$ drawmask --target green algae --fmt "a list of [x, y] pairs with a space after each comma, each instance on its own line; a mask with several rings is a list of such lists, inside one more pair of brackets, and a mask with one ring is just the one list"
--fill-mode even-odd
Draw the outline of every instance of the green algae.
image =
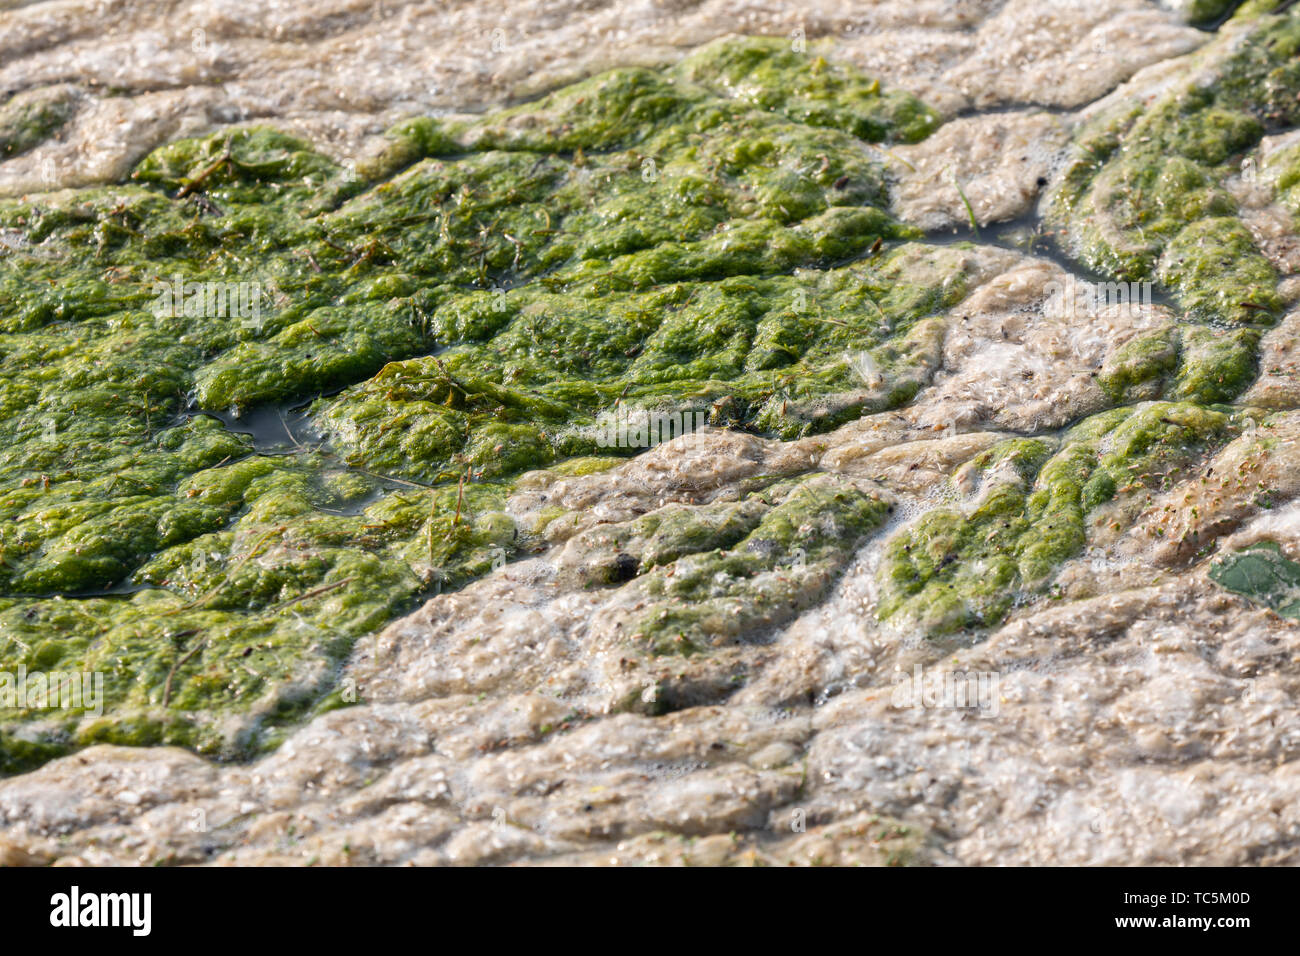
[[683, 60], [673, 73], [709, 89], [745, 101], [810, 126], [843, 129], [869, 142], [892, 141], [917, 142], [938, 127], [939, 115], [915, 97], [900, 90], [883, 90], [878, 82], [843, 66], [831, 64], [821, 57], [811, 58], [792, 49], [791, 43], [779, 38], [752, 38], [740, 43], [724, 39], [707, 45]]
[[1175, 470], [1222, 446], [1239, 428], [1231, 415], [1192, 403], [1145, 402], [1092, 415], [1063, 433], [1058, 440], [1014, 439], [997, 444], [971, 461], [985, 481], [970, 506], [933, 508], [886, 542], [876, 576], [881, 590], [876, 613], [883, 620], [904, 620], [933, 638], [962, 629], [991, 627], [1001, 621], [1021, 596], [1043, 591], [1062, 562], [1080, 553], [1088, 540], [1088, 514], [1117, 497], [1140, 496], [1149, 489], [1163, 487]]
[[1226, 329], [1186, 324], [1169, 326], [1137, 336], [1108, 356], [1096, 378], [1098, 384], [1112, 401], [1121, 404], [1161, 398], [1210, 404], [1226, 402], [1236, 398], [1253, 382], [1257, 372], [1257, 356], [1261, 333], [1255, 328]]
[[75, 100], [69, 87], [54, 87], [14, 95], [0, 107], [0, 158], [12, 157], [32, 149], [51, 137], [70, 119], [75, 109]]
[[1300, 143], [1277, 150], [1268, 157], [1264, 164], [1264, 170], [1271, 178], [1277, 199], [1295, 215], [1297, 222], [1300, 222]]
[[1195, 83], [1175, 84], [1146, 103], [1121, 101], [1088, 122], [1076, 136], [1064, 173], [1048, 199], [1046, 219], [1064, 232], [1069, 250], [1091, 268], [1127, 281], [1158, 280], [1193, 318], [1243, 325], [1268, 324], [1283, 308], [1275, 290], [1278, 276], [1237, 216], [1236, 206], [1221, 184], [1240, 168], [1233, 160], [1251, 151], [1266, 133], [1293, 125], [1300, 119], [1300, 74], [1294, 54], [1300, 47], [1300, 20], [1293, 9], [1284, 16], [1260, 16], [1248, 43], [1217, 40], [1200, 52], [1202, 75]]
[[[378, 150], [351, 168], [280, 132], [256, 127], [168, 144], [142, 160], [128, 183], [0, 201], [0, 359], [0, 667], [103, 673], [103, 713], [20, 707], [4, 714], [0, 772], [12, 772], [87, 743], [180, 744], [231, 758], [261, 752], [308, 712], [341, 704], [337, 673], [355, 641], [440, 589], [458, 587], [535, 546], [536, 528], [519, 528], [504, 507], [516, 475], [543, 466], [562, 474], [594, 473], [641, 449], [601, 445], [600, 423], [633, 407], [704, 415], [710, 423], [793, 438], [908, 399], [937, 367], [941, 330], [933, 317], [965, 294], [964, 251], [908, 244], [920, 234], [890, 218], [879, 144], [917, 140], [938, 122], [925, 104], [843, 68], [754, 39], [718, 44], [672, 71], [616, 70], [472, 121], [411, 120], [392, 129]], [[666, 585], [680, 605], [685, 562], [700, 551], [726, 563], [738, 601], [752, 584], [769, 596], [756, 613], [769, 624], [821, 592], [850, 554], [846, 542], [879, 520], [880, 500], [825, 482], [785, 491], [759, 514], [704, 528], [705, 517], [664, 514], [635, 530], [647, 578], [682, 565], [683, 575]], [[57, 114], [15, 121], [5, 112], [5, 150], [25, 149], [57, 130]], [[269, 446], [215, 416], [279, 410], [284, 436]], [[777, 587], [778, 550], [805, 547], [811, 570]], [[728, 80], [742, 60], [755, 80], [742, 90]], [[871, 386], [847, 355], [871, 357]], [[675, 629], [704, 642], [695, 622]]]
[[1270, 608], [1283, 617], [1300, 621], [1300, 565], [1286, 557], [1277, 542], [1263, 541], [1224, 557], [1210, 567], [1209, 577], [1223, 587]]
[[[827, 429], [867, 411], [895, 407], [910, 398], [938, 365], [939, 329], [924, 317], [955, 304], [964, 292], [968, 270], [960, 249], [903, 246], [868, 263], [790, 276], [730, 278], [708, 283], [675, 283], [646, 292], [610, 292], [597, 299], [576, 301], [569, 295], [528, 287], [501, 293], [506, 319], [485, 345], [462, 341], [435, 355], [393, 363], [368, 380], [318, 404], [319, 424], [335, 448], [352, 464], [421, 481], [435, 481], [466, 467], [475, 478], [493, 475], [509, 463], [502, 455], [527, 453], [534, 468], [568, 455], [635, 453], [644, 443], [603, 448], [600, 419], [617, 408], [705, 416], [709, 424], [746, 427], [788, 439]], [[878, 388], [868, 390], [848, 354], [867, 352], [882, 375]]]
[[1166, 247], [1159, 269], [1160, 281], [1179, 293], [1180, 302], [1191, 314], [1249, 324], [1281, 312], [1281, 301], [1275, 291], [1278, 276], [1271, 264], [1255, 251], [1254, 241], [1245, 226], [1236, 218], [1201, 219], [1187, 226]]
[[[415, 119], [392, 129], [375, 155], [348, 169], [279, 131], [251, 129], [169, 144], [143, 160], [129, 184], [0, 202], [0, 355], [9, 371], [0, 390], [0, 669], [97, 670], [107, 675], [103, 716], [24, 709], [0, 725], [0, 773], [15, 772], [87, 743], [177, 744], [233, 758], [262, 752], [305, 715], [349, 703], [336, 678], [354, 643], [429, 595], [465, 584], [535, 547], [555, 508], [521, 527], [505, 507], [517, 476], [534, 468], [574, 476], [606, 470], [655, 441], [608, 442], [611, 421], [660, 414], [792, 440], [907, 403], [940, 368], [945, 313], [969, 291], [968, 245], [931, 246], [888, 215], [883, 147], [924, 138], [938, 119], [921, 101], [778, 41], [743, 39], [713, 43], [670, 70], [616, 70], [474, 120]], [[1272, 268], [1254, 246], [1222, 181], [1263, 134], [1295, 120], [1294, 19], [1262, 18], [1262, 42], [1216, 60], [1218, 82], [1111, 111], [1083, 129], [1048, 212], [1084, 263], [1119, 279], [1161, 281], [1194, 320], [1143, 334], [1112, 354], [1096, 379], [1115, 407], [1052, 437], [1006, 440], [970, 462], [981, 488], [970, 502], [936, 508], [886, 541], [878, 574], [881, 619], [911, 622], [931, 636], [995, 624], [1087, 545], [1090, 519], [1163, 487], [1175, 470], [1229, 440], [1238, 425], [1228, 410], [1202, 407], [1235, 398], [1253, 379], [1260, 328], [1280, 311]], [[589, 588], [635, 582], [647, 599], [623, 630], [646, 654], [690, 656], [766, 636], [820, 599], [892, 509], [882, 497], [837, 477], [751, 481], [739, 500], [667, 508], [578, 535], [579, 579]], [[298, 422], [268, 449], [207, 413], [264, 412], [270, 405]]]
[[632, 521], [600, 526], [577, 535], [573, 543], [585, 557], [577, 572], [584, 586], [599, 586], [623, 582], [657, 567], [669, 564], [686, 555], [731, 547], [752, 531], [772, 507], [771, 494], [756, 493], [736, 502], [726, 501], [694, 507], [671, 504]]
[[1182, 6], [1183, 14], [1188, 22], [1195, 25], [1207, 25], [1216, 22], [1236, 6], [1240, 5], [1241, 0], [1192, 0]]
[[1225, 402], [1234, 398], [1246, 389], [1255, 378], [1257, 370], [1257, 355], [1260, 333], [1257, 329], [1214, 330], [1207, 328], [1190, 328], [1183, 331], [1182, 340], [1182, 362], [1167, 397], [1177, 400], [1187, 400], [1210, 404]]
[[[843, 479], [823, 474], [761, 491], [757, 497], [772, 505], [736, 543], [709, 551], [676, 557], [680, 547], [652, 551], [648, 563], [657, 565], [644, 578], [645, 591], [651, 598], [630, 626], [633, 639], [654, 655], [691, 655], [744, 640], [761, 640], [764, 634], [821, 601], [854, 554], [858, 545], [881, 525], [893, 506], [878, 494], [863, 491]], [[711, 529], [697, 541], [718, 544], [746, 529], [743, 519]]]
[[1136, 337], [1108, 356], [1095, 381], [1116, 404], [1158, 397], [1162, 392], [1169, 376], [1177, 368], [1181, 347], [1181, 337], [1177, 329], [1171, 327]]

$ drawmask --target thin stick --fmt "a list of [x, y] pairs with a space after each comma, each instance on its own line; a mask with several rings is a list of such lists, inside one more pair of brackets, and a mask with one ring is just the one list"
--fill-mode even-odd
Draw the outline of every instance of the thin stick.
[[227, 570], [220, 583], [200, 598], [172, 611], [166, 613], [173, 614], [192, 609], [205, 603], [217, 594], [234, 573], [256, 554], [257, 550], [271, 535], [284, 532], [288, 526], [280, 526], [267, 531], [242, 558]]
[[[953, 171], [952, 183], [956, 189], [967, 213], [968, 217], [974, 236], [978, 239], [980, 235], [976, 217], [972, 207], [967, 197], [958, 180], [956, 173]], [[945, 167], [946, 172], [949, 167]]]
[[173, 680], [180, 667], [206, 645], [208, 638], [204, 638], [178, 659], [171, 668], [165, 682], [162, 706], [165, 710], [169, 703]]
[[299, 602], [310, 599], [346, 585], [355, 579], [351, 576], [342, 580], [318, 587], [293, 598], [288, 599], [275, 605], [268, 607], [265, 611], [274, 612]]
[[296, 449], [301, 452], [306, 452], [305, 447], [301, 444], [293, 433], [285, 419], [282, 411], [277, 410], [277, 414], [287, 435]]
[[423, 488], [432, 490], [434, 486], [414, 482], [390, 476], [372, 472], [358, 467], [349, 465], [348, 467], [358, 472], [382, 481], [387, 481], [414, 488]]
[[200, 186], [224, 164], [228, 162], [233, 158], [230, 147], [231, 141], [227, 138], [222, 155], [214, 162], [186, 183], [177, 194], [178, 199], [186, 197]]

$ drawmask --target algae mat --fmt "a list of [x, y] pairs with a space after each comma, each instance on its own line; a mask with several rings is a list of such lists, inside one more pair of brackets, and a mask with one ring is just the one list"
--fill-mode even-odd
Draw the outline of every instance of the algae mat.
[[[391, 131], [391, 147], [363, 171], [339, 167], [292, 138], [257, 128], [167, 146], [142, 161], [129, 185], [14, 202], [5, 209], [9, 439], [4, 627], [13, 670], [105, 672], [107, 717], [58, 728], [74, 741], [185, 742], [205, 748], [256, 748], [268, 727], [320, 704], [352, 642], [439, 585], [458, 585], [528, 546], [528, 534], [500, 510], [512, 476], [563, 459], [573, 468], [601, 467], [598, 419], [624, 405], [792, 438], [907, 401], [925, 375], [924, 349], [907, 338], [924, 318], [958, 302], [965, 290], [960, 269], [929, 262], [942, 283], [908, 282], [913, 258], [938, 256], [895, 241], [920, 235], [888, 216], [881, 144], [921, 140], [939, 121], [922, 102], [775, 39], [716, 44], [667, 73], [619, 70], [468, 125], [415, 121]], [[1248, 83], [1230, 73], [1229, 105], [1173, 102], [1144, 112], [1130, 133], [1146, 150], [1129, 163], [1198, 207], [1173, 209], [1159, 192], [1148, 205], [1173, 221], [1142, 230], [1155, 238], [1226, 211], [1223, 197], [1203, 199], [1215, 166], [1261, 138]], [[1171, 393], [1207, 401], [1233, 397], [1252, 367], [1251, 333], [1170, 354], [1165, 331], [1156, 350], [1134, 342], [1134, 358], [1105, 379], [1117, 399], [1152, 376], [1147, 350], [1171, 367]], [[1251, 271], [1246, 281], [1193, 262], [1183, 298], [1230, 322], [1276, 313], [1270, 290], [1248, 284], [1273, 272], [1232, 219], [1219, 217], [1208, 237], [1247, 247], [1225, 251], [1185, 240], [1202, 259]], [[969, 574], [978, 558], [995, 606], [1010, 602], [1017, 579], [1041, 580], [1078, 541], [1026, 540], [1018, 526], [959, 563], [946, 539], [930, 562]], [[1024, 526], [1078, 523], [1079, 504], [1116, 485], [1105, 471], [1084, 482], [1072, 476], [1007, 505]], [[311, 407], [295, 429], [283, 424], [280, 455], [259, 454], [234, 418], [273, 403]], [[1232, 59], [1228, 67], [1268, 85], [1288, 61], [1296, 32], [1285, 23], [1272, 28], [1288, 46]], [[898, 553], [889, 569], [903, 591], [935, 586], [935, 570]], [[51, 132], [47, 111], [13, 116], [15, 150]], [[893, 386], [862, 397], [850, 348]], [[1177, 438], [1225, 429], [1214, 419], [1171, 425]], [[1140, 448], [1161, 443], [1164, 412], [1134, 436]], [[1011, 448], [1035, 475], [1049, 447]], [[1151, 256], [1117, 274], [1156, 276]], [[1086, 468], [1074, 451], [1045, 470]], [[1191, 156], [1151, 161], [1183, 139]], [[229, 712], [256, 712], [256, 723], [223, 722]], [[912, 533], [929, 541], [941, 511]], [[1088, 164], [1076, 160], [1066, 184], [1087, 177]], [[974, 609], [972, 623], [994, 623], [1000, 615]], [[1076, 147], [1090, 158], [1099, 151], [1089, 135]], [[1084, 257], [1105, 272], [1104, 250]]]
[[[885, 213], [882, 165], [862, 143], [921, 139], [938, 121], [916, 98], [770, 42], [746, 41], [706, 50], [671, 72], [615, 71], [461, 128], [420, 119], [397, 128], [376, 167], [354, 172], [269, 129], [246, 130], [168, 145], [142, 161], [129, 184], [5, 204], [7, 470], [4, 626], [7, 662], [34, 672], [104, 672], [103, 716], [50, 731], [71, 741], [184, 742], [205, 749], [256, 749], [269, 728], [322, 703], [351, 644], [423, 595], [462, 583], [529, 547], [529, 535], [500, 510], [512, 476], [562, 459], [577, 470], [603, 466], [596, 419], [622, 404], [792, 435], [861, 413], [862, 400], [803, 421], [790, 405], [850, 387], [843, 350], [878, 343], [899, 370], [898, 388], [878, 404], [898, 404], [913, 390], [911, 352], [896, 345], [920, 318], [957, 300], [962, 287], [898, 283], [908, 252], [883, 252], [862, 279], [846, 263], [885, 241], [916, 234]], [[279, 402], [276, 412], [311, 406], [260, 452], [240, 421]], [[26, 745], [12, 742], [8, 763], [20, 764]], [[228, 713], [257, 714], [234, 731]]]

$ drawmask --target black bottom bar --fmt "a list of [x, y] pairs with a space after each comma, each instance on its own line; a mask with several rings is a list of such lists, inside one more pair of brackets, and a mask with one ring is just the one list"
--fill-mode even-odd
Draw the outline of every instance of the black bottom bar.
[[93, 938], [119, 943], [240, 943], [338, 946], [410, 935], [434, 943], [466, 935], [499, 948], [513, 933], [530, 944], [582, 934], [587, 944], [627, 942], [629, 932], [648, 941], [694, 946], [714, 934], [732, 944], [757, 927], [762, 935], [777, 924], [813, 931], [823, 947], [839, 931], [861, 943], [863, 928], [912, 933], [927, 944], [1032, 938], [1041, 929], [1068, 941], [1098, 939], [1184, 940], [1192, 935], [1230, 944], [1262, 929], [1275, 934], [1291, 925], [1298, 880], [1294, 871], [1279, 869], [1121, 869], [857, 870], [752, 874], [691, 871], [614, 873], [579, 870], [557, 873], [356, 868], [328, 870], [130, 870], [74, 869], [0, 870], [7, 938], [16, 953], [20, 940], [89, 942]]

